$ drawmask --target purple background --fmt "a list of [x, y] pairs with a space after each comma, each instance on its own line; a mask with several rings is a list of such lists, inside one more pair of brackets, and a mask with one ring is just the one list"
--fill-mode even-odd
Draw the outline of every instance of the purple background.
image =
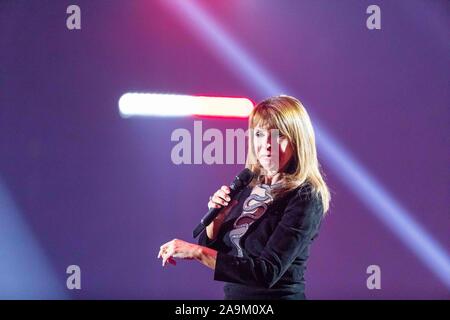
[[[4, 203], [0, 213], [0, 298], [28, 297], [32, 285], [37, 298], [140, 299], [222, 299], [222, 283], [213, 281], [213, 271], [193, 261], [180, 261], [176, 267], [162, 268], [156, 257], [160, 245], [175, 237], [192, 242], [191, 232], [206, 210], [207, 197], [221, 185], [229, 183], [242, 165], [174, 165], [171, 161], [171, 132], [179, 127], [193, 130], [193, 118], [121, 118], [118, 112], [118, 100], [122, 94], [131, 91], [249, 97], [254, 102], [266, 97], [242, 76], [242, 70], [228, 63], [165, 1], [11, 1], [0, 1], [0, 192], [9, 199], [9, 211]], [[450, 249], [449, 182], [449, 95], [450, 3], [446, 1], [234, 1], [197, 1], [259, 65], [303, 102], [318, 121], [350, 152], [448, 253]], [[307, 294], [310, 299], [450, 299], [449, 288], [352, 192], [323, 157], [319, 148], [319, 157], [332, 193], [331, 210], [312, 249], [307, 274]], [[65, 288], [67, 265], [78, 264], [82, 271], [82, 291], [70, 291]], [[366, 28], [366, 9], [371, 3], [381, 6], [382, 30], [371, 31]], [[380, 265], [382, 273], [382, 290], [368, 290], [366, 286], [366, 267], [372, 264]], [[203, 128], [247, 128], [246, 120], [204, 118]], [[82, 30], [70, 31], [66, 28], [66, 7], [71, 4], [80, 5]], [[15, 225], [14, 233], [5, 221]], [[19, 254], [22, 260], [9, 258]]]

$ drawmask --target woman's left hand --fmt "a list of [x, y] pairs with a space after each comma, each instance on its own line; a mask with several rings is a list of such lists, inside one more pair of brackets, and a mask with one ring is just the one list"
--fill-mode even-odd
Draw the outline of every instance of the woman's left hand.
[[195, 244], [189, 243], [185, 241], [177, 239], [173, 239], [173, 240], [166, 243], [161, 246], [158, 254], [158, 258], [163, 258], [162, 266], [165, 266], [167, 262], [172, 263], [170, 264], [176, 265], [176, 261], [172, 258], [190, 259], [194, 259], [198, 253], [200, 246]]

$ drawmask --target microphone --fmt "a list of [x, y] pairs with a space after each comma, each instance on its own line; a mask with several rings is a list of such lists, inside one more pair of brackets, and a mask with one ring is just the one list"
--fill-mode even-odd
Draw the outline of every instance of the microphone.
[[[231, 199], [229, 203], [233, 200], [234, 196], [242, 190], [253, 180], [254, 174], [250, 169], [246, 168], [239, 173], [235, 178], [229, 187], [230, 189], [230, 194], [228, 195]], [[194, 229], [193, 234], [194, 239], [214, 220], [220, 211], [224, 208], [222, 207], [218, 208], [211, 208], [204, 216], [198, 226]]]

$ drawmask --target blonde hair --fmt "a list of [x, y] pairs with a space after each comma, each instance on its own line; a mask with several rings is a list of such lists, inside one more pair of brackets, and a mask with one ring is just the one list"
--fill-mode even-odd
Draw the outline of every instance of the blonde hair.
[[[279, 190], [274, 192], [275, 199], [281, 196], [305, 183], [309, 183], [314, 193], [321, 196], [322, 205], [324, 214], [328, 211], [331, 198], [329, 190], [322, 176], [317, 156], [314, 130], [309, 116], [306, 110], [300, 101], [294, 97], [283, 95], [268, 98], [257, 104], [249, 116], [249, 125], [250, 133], [256, 126], [265, 127], [271, 129], [278, 129], [280, 133], [287, 137], [293, 149], [293, 155], [286, 167], [280, 174], [283, 182], [283, 187]], [[249, 134], [248, 150], [246, 162], [246, 167], [253, 171], [256, 176], [251, 185], [255, 185], [264, 180], [264, 171], [262, 167], [259, 163], [255, 154], [253, 139], [253, 135]]]

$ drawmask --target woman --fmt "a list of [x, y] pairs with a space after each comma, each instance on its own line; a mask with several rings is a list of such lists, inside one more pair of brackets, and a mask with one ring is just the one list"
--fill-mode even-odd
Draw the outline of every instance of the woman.
[[208, 207], [223, 208], [215, 219], [200, 236], [198, 245], [175, 239], [161, 246], [158, 256], [163, 259], [163, 267], [167, 262], [176, 265], [174, 258], [195, 259], [214, 270], [214, 279], [226, 282], [224, 287], [225, 299], [305, 299], [305, 286], [304, 273], [311, 243], [317, 235], [323, 216], [329, 209], [330, 194], [320, 172], [320, 167], [317, 156], [314, 131], [309, 117], [301, 102], [291, 96], [275, 96], [260, 102], [253, 110], [249, 118], [249, 145], [246, 166], [255, 173], [255, 177], [248, 187], [239, 193], [230, 205], [229, 188], [223, 185], [210, 199]]

